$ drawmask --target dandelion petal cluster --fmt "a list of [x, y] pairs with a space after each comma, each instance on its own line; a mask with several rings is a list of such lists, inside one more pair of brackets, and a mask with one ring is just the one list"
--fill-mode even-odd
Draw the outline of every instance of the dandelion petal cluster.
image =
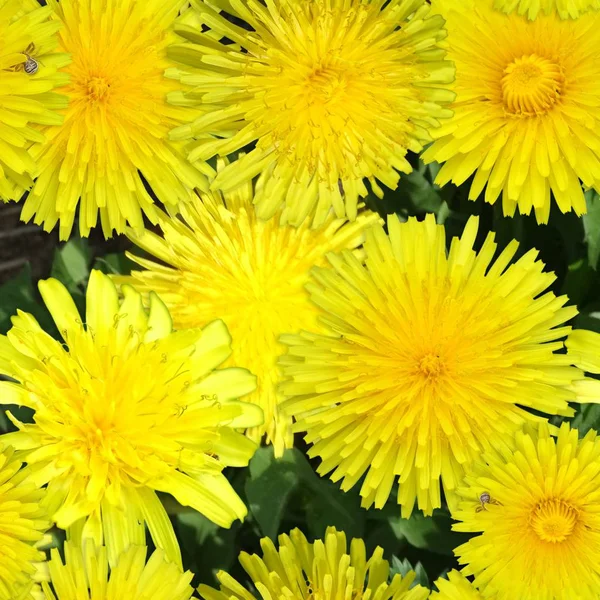
[[85, 327], [68, 291], [55, 279], [40, 282], [41, 293], [64, 341], [63, 345], [43, 331], [32, 316], [19, 311], [7, 336], [0, 337], [0, 371], [16, 379], [18, 383], [0, 382], [0, 397], [3, 403], [14, 403], [33, 409], [33, 424], [22, 423], [8, 413], [20, 431], [3, 435], [3, 439], [21, 452], [39, 484], [47, 484], [46, 506], [58, 526], [70, 530], [74, 540], [92, 538], [98, 545], [105, 541], [111, 562], [131, 543], [144, 544], [144, 530], [138, 524], [147, 524], [156, 546], [163, 549], [171, 561], [180, 563], [181, 557], [173, 529], [156, 491], [172, 494], [181, 504], [195, 508], [220, 526], [229, 527], [235, 519], [243, 519], [248, 511], [221, 472], [225, 466], [246, 466], [256, 446], [235, 429], [262, 424], [262, 410], [236, 399], [255, 389], [255, 376], [241, 368], [215, 369], [231, 355], [231, 339], [223, 321], [214, 321], [203, 328], [173, 333], [169, 312], [155, 294], [151, 294], [149, 312], [144, 311], [141, 295], [129, 286], [122, 287], [122, 300], [110, 278], [93, 270], [87, 292]]
[[571, 18], [576, 19], [582, 17], [587, 11], [600, 9], [600, 0], [495, 0], [494, 7], [507, 13], [515, 12], [520, 15], [524, 15], [528, 18], [532, 20], [536, 18], [539, 13], [548, 14], [557, 13], [563, 19]]
[[91, 543], [87, 543], [83, 550], [66, 541], [64, 564], [56, 548], [52, 550], [52, 558], [49, 564], [51, 583], [43, 582], [43, 599], [49, 600], [188, 600], [192, 597], [193, 589], [190, 584], [193, 576], [189, 571], [184, 573], [175, 565], [165, 560], [164, 552], [156, 550], [146, 562], [147, 549], [143, 546], [132, 546], [120, 555], [116, 565], [109, 570], [108, 553], [105, 547], [96, 547]]
[[227, 573], [223, 571], [217, 573], [220, 590], [202, 584], [198, 590], [203, 600], [257, 600], [261, 598], [293, 598], [297, 600], [311, 600], [315, 598], [328, 598], [332, 600], [345, 600], [349, 598], [387, 600], [427, 600], [429, 590], [419, 585], [414, 585], [415, 573], [411, 571], [404, 576], [396, 574], [389, 580], [390, 570], [388, 562], [383, 559], [383, 550], [379, 546], [368, 559], [365, 546], [362, 539], [353, 539], [348, 547], [345, 534], [331, 527], [326, 530], [325, 537], [310, 544], [300, 529], [295, 529], [288, 535], [279, 535], [279, 548], [268, 538], [261, 539], [262, 557], [241, 552], [239, 561], [260, 595], [253, 594]]
[[173, 219], [163, 214], [159, 220], [163, 237], [147, 232], [142, 235], [129, 234], [136, 245], [161, 262], [130, 256], [147, 270], [133, 272], [131, 277], [115, 277], [116, 282], [133, 284], [141, 291], [155, 290], [166, 303], [177, 329], [200, 327], [217, 318], [223, 319], [233, 337], [232, 354], [227, 364], [242, 365], [258, 376], [257, 389], [243, 399], [261, 405], [265, 415], [265, 424], [248, 430], [247, 435], [258, 444], [264, 435], [273, 446], [278, 457], [293, 444], [291, 418], [282, 414], [279, 405], [282, 399], [277, 390], [280, 374], [276, 361], [285, 348], [278, 341], [280, 334], [318, 327], [317, 311], [305, 289], [312, 265], [325, 265], [327, 252], [354, 248], [364, 242], [364, 229], [380, 219], [375, 213], [365, 212], [352, 223], [330, 216], [320, 228], [310, 229], [307, 222], [298, 228], [278, 224], [277, 219], [262, 221], [255, 216], [251, 184], [246, 184], [229, 194], [213, 193], [203, 194], [199, 202], [182, 208], [182, 219]]
[[[33, 143], [43, 143], [45, 139], [40, 130], [46, 126], [61, 124], [62, 118], [58, 111], [66, 107], [68, 98], [53, 91], [68, 82], [68, 76], [58, 70], [69, 62], [68, 55], [57, 53], [59, 21], [51, 19], [51, 7], [41, 7], [37, 0], [0, 0], [0, 201], [19, 200], [24, 190], [29, 188], [38, 170], [36, 163], [30, 152]], [[38, 63], [38, 72], [29, 74], [24, 71], [28, 55]]]
[[70, 77], [70, 83], [58, 90], [70, 100], [62, 125], [54, 125], [44, 130], [46, 142], [35, 145], [32, 152], [39, 166], [39, 176], [24, 205], [22, 218], [43, 225], [48, 232], [59, 222], [61, 239], [69, 238], [77, 211], [79, 216], [79, 233], [85, 237], [96, 224], [99, 214], [105, 236], [123, 232], [126, 223], [139, 230], [143, 228], [142, 214], [154, 219], [154, 201], [145, 187], [144, 179], [162, 202], [172, 207], [193, 198], [192, 189], [207, 187], [207, 180], [201, 170], [210, 173], [211, 169], [187, 163], [182, 145], [166, 140], [168, 130], [196, 116], [197, 110], [167, 105], [165, 96], [180, 85], [164, 78], [164, 70], [174, 65], [166, 56], [166, 47], [177, 39], [171, 27], [181, 5], [180, 0], [60, 0], [48, 0], [60, 24], [60, 50], [71, 54], [72, 62], [65, 71]]
[[460, 239], [453, 239], [447, 255], [444, 229], [429, 214], [423, 223], [412, 218], [401, 224], [396, 216], [388, 217], [388, 236], [380, 225], [368, 229], [365, 245], [366, 265], [347, 252], [330, 256], [331, 268], [316, 268], [309, 289], [312, 299], [322, 310], [321, 322], [328, 328], [327, 334], [309, 332], [281, 337], [289, 352], [280, 359], [287, 377], [281, 388], [288, 398], [282, 408], [296, 418], [295, 431], [306, 432], [310, 455], [322, 458], [318, 472], [342, 483], [342, 490], [349, 490], [364, 476], [360, 492], [365, 506], [383, 507], [395, 481], [399, 481], [398, 501], [406, 518], [416, 503], [427, 514], [440, 505], [440, 479], [451, 510], [455, 505], [455, 491], [469, 465], [484, 449], [505, 444], [504, 440], [525, 423], [536, 418], [522, 406], [553, 415], [573, 415], [568, 403], [576, 397], [571, 385], [584, 376], [579, 369], [569, 366], [571, 357], [555, 353], [565, 347], [561, 340], [571, 329], [563, 325], [577, 313], [575, 307], [564, 307], [567, 299], [546, 291], [555, 279], [532, 250], [510, 265], [519, 245], [513, 241], [493, 260], [498, 247], [491, 232], [477, 254], [473, 249], [478, 227], [477, 217], [469, 221]]
[[600, 63], [596, 58], [600, 52], [600, 12], [589, 13], [579, 20], [560, 20], [556, 15], [540, 16], [533, 22], [517, 15], [507, 15], [493, 9], [493, 0], [434, 0], [433, 5], [445, 18], [448, 31], [448, 55], [456, 64], [456, 81], [451, 87], [458, 95], [453, 105], [454, 117], [432, 133], [436, 140], [422, 155], [423, 161], [444, 163], [435, 181], [441, 186], [450, 181], [460, 186], [471, 177], [469, 199], [475, 200], [482, 195], [487, 203], [495, 203], [501, 195], [504, 215], [513, 216], [517, 207], [522, 214], [530, 214], [533, 208], [539, 223], [547, 223], [549, 216], [552, 196], [561, 212], [574, 210], [579, 216], [587, 210], [582, 186], [600, 189]]
[[[600, 588], [600, 557], [598, 543], [600, 536], [600, 518], [598, 512], [598, 500], [600, 496], [600, 440], [592, 429], [582, 439], [578, 439], [578, 431], [564, 423], [555, 438], [546, 425], [516, 433], [512, 448], [487, 453], [476, 463], [459, 491], [461, 502], [453, 517], [458, 521], [455, 530], [478, 534], [455, 551], [466, 575], [475, 575], [474, 584], [485, 591], [485, 596], [501, 600], [537, 600], [549, 598], [556, 600], [595, 600]], [[486, 490], [497, 502], [485, 510], [476, 511], [481, 490]]]
[[28, 469], [21, 469], [22, 463], [14, 454], [13, 450], [9, 448], [0, 453], [0, 600], [29, 600], [36, 573], [36, 563], [44, 559], [43, 553], [36, 549], [35, 544], [41, 541], [44, 533], [51, 525], [41, 505], [44, 494], [42, 489], [34, 482]]
[[[310, 2], [275, 0], [267, 5], [248, 0], [232, 3], [192, 0], [194, 10], [183, 14], [175, 30], [189, 42], [170, 47], [171, 57], [190, 66], [169, 73], [193, 89], [181, 97], [180, 93], [171, 97], [174, 104], [196, 104], [205, 113], [197, 119], [172, 131], [172, 139], [192, 140], [190, 158], [196, 160], [229, 155], [256, 141], [256, 147], [218, 174], [211, 187], [228, 191], [260, 175], [255, 201], [260, 218], [271, 218], [284, 202], [284, 220], [298, 226], [308, 216], [318, 226], [323, 223], [332, 207], [338, 217], [356, 218], [358, 199], [367, 195], [366, 179], [377, 194], [382, 194], [378, 181], [393, 189], [398, 184], [399, 172], [408, 173], [412, 169], [405, 157], [408, 149], [417, 152], [431, 139], [429, 130], [451, 114], [446, 107], [455, 95], [442, 87], [454, 79], [453, 69], [439, 43], [446, 35], [440, 15], [432, 15], [426, 0], [371, 0], [314, 0]], [[247, 24], [247, 29], [233, 23], [228, 14]]]

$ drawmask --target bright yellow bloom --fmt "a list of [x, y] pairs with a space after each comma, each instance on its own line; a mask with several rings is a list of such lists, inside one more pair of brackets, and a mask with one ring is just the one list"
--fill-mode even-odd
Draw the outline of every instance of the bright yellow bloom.
[[61, 240], [69, 237], [79, 205], [79, 231], [84, 237], [96, 225], [99, 211], [105, 237], [124, 230], [126, 222], [140, 230], [143, 226], [142, 213], [155, 220], [154, 201], [144, 187], [144, 178], [160, 200], [172, 207], [193, 198], [192, 188], [207, 186], [206, 178], [200, 172], [201, 165], [192, 165], [187, 162], [182, 144], [168, 141], [167, 134], [170, 129], [195, 117], [198, 111], [166, 104], [166, 94], [181, 86], [165, 78], [164, 70], [176, 64], [166, 57], [166, 47], [179, 38], [171, 31], [181, 0], [48, 0], [63, 26], [60, 32], [60, 49], [72, 55], [72, 62], [66, 71], [70, 76], [70, 84], [59, 90], [70, 98], [63, 125], [45, 129], [46, 143], [36, 145], [32, 152], [38, 163], [40, 174], [24, 206], [22, 218], [40, 224], [49, 232], [59, 220]]
[[49, 584], [43, 583], [44, 597], [48, 600], [189, 600], [194, 592], [190, 584], [193, 575], [190, 571], [183, 573], [175, 564], [167, 562], [162, 551], [156, 550], [146, 563], [147, 548], [143, 546], [132, 546], [119, 556], [118, 561], [109, 574], [109, 566], [106, 547], [95, 548], [93, 544], [88, 543], [83, 551], [67, 542], [65, 546], [65, 564], [56, 549], [52, 549], [52, 559], [49, 563], [53, 592]]
[[[429, 130], [452, 114], [445, 108], [455, 95], [441, 87], [453, 80], [454, 70], [438, 44], [446, 35], [441, 17], [432, 15], [426, 0], [274, 0], [267, 5], [248, 0], [233, 3], [199, 0], [191, 2], [195, 9], [184, 14], [175, 30], [190, 42], [170, 48], [173, 56], [191, 66], [174, 73], [184, 85], [195, 86], [184, 98], [204, 109], [205, 114], [190, 124], [174, 129], [172, 139], [196, 140], [190, 144], [192, 160], [229, 155], [256, 141], [256, 148], [220, 172], [211, 187], [228, 191], [260, 174], [255, 201], [259, 218], [271, 218], [285, 202], [284, 220], [298, 226], [309, 215], [317, 227], [324, 223], [332, 206], [338, 217], [356, 218], [358, 199], [367, 195], [364, 179], [368, 179], [375, 193], [382, 194], [377, 180], [395, 189], [401, 172], [409, 173], [412, 169], [405, 156], [408, 149], [417, 152], [431, 140]], [[230, 22], [219, 10], [221, 8], [252, 26], [252, 33]], [[207, 25], [210, 30], [202, 32], [200, 26]]]
[[366, 267], [348, 252], [329, 257], [332, 268], [314, 270], [314, 280], [309, 289], [313, 301], [323, 309], [322, 321], [328, 328], [328, 335], [305, 333], [281, 337], [290, 349], [280, 360], [290, 381], [282, 383], [282, 392], [291, 398], [281, 407], [296, 418], [295, 431], [306, 432], [306, 442], [313, 444], [308, 455], [322, 458], [318, 472], [342, 483], [342, 490], [349, 490], [366, 474], [360, 491], [364, 506], [381, 508], [388, 498], [395, 480], [399, 479], [398, 503], [402, 505], [402, 515], [410, 516], [415, 500], [426, 515], [440, 505], [440, 477], [449, 507], [455, 506], [455, 491], [471, 461], [492, 444], [498, 445], [526, 421], [539, 419], [520, 407], [528, 407], [547, 414], [573, 415], [567, 401], [576, 398], [570, 384], [583, 377], [583, 372], [569, 365], [570, 357], [554, 353], [564, 348], [561, 338], [571, 329], [562, 325], [578, 313], [575, 307], [564, 307], [567, 299], [546, 291], [555, 279], [532, 250], [508, 267], [519, 246], [513, 240], [494, 261], [497, 246], [491, 232], [478, 254], [473, 249], [479, 221], [471, 217], [460, 240], [455, 238], [447, 255], [444, 228], [429, 214], [423, 223], [413, 218], [402, 225], [396, 216], [388, 217], [389, 237], [379, 225], [367, 230]]
[[36, 562], [44, 560], [44, 554], [35, 548], [35, 543], [42, 540], [44, 531], [50, 528], [51, 524], [40, 506], [43, 495], [42, 490], [32, 482], [29, 469], [21, 469], [22, 463], [14, 457], [13, 449], [6, 449], [0, 455], [0, 600], [21, 600], [29, 598], [36, 574]]
[[214, 370], [231, 354], [231, 338], [223, 321], [213, 321], [204, 328], [173, 333], [169, 312], [155, 294], [151, 294], [149, 313], [144, 312], [141, 295], [129, 286], [122, 286], [122, 301], [109, 277], [93, 270], [87, 291], [85, 328], [69, 292], [56, 280], [41, 281], [38, 288], [64, 340], [63, 345], [44, 332], [32, 316], [19, 311], [7, 336], [0, 337], [0, 372], [15, 378], [19, 383], [0, 382], [0, 401], [27, 406], [34, 410], [34, 424], [25, 424], [11, 417], [20, 431], [3, 435], [3, 439], [20, 451], [41, 485], [47, 483], [48, 510], [60, 528], [70, 528], [74, 540], [90, 537], [107, 545], [111, 563], [131, 543], [144, 544], [144, 530], [137, 525], [146, 522], [156, 546], [165, 550], [170, 561], [181, 563], [180, 553], [173, 529], [155, 490], [172, 494], [181, 504], [193, 507], [221, 526], [229, 527], [236, 518], [243, 519], [248, 511], [221, 472], [225, 466], [246, 466], [256, 446], [233, 429], [259, 425], [263, 418], [261, 409], [235, 399], [255, 389], [255, 376], [240, 368]]
[[263, 557], [241, 553], [238, 559], [260, 595], [254, 595], [223, 570], [217, 573], [220, 591], [203, 584], [197, 589], [204, 600], [249, 600], [287, 598], [298, 600], [348, 600], [368, 600], [374, 598], [378, 600], [424, 600], [428, 598], [428, 590], [418, 585], [409, 590], [416, 573], [410, 572], [404, 578], [397, 574], [389, 581], [389, 564], [383, 557], [383, 550], [379, 546], [367, 560], [365, 545], [361, 539], [353, 539], [348, 550], [345, 534], [331, 527], [326, 530], [325, 541], [317, 540], [311, 544], [299, 529], [292, 530], [289, 536], [284, 534], [279, 536], [279, 551], [269, 538], [262, 538], [261, 543]]
[[364, 228], [380, 220], [376, 214], [368, 212], [360, 215], [355, 223], [349, 223], [330, 215], [320, 228], [311, 230], [306, 223], [298, 228], [278, 224], [278, 218], [265, 221], [257, 219], [252, 204], [252, 187], [250, 182], [231, 194], [210, 193], [202, 196], [202, 201], [182, 209], [183, 220], [174, 220], [163, 214], [159, 220], [163, 238], [149, 232], [140, 236], [130, 232], [129, 237], [141, 248], [160, 260], [160, 264], [145, 258], [130, 257], [148, 270], [132, 272], [133, 277], [117, 277], [116, 281], [134, 284], [141, 291], [155, 290], [166, 304], [177, 329], [200, 327], [217, 318], [222, 318], [233, 337], [233, 351], [228, 363], [249, 368], [258, 378], [257, 390], [243, 399], [261, 406], [265, 415], [265, 423], [248, 431], [247, 435], [257, 443], [266, 435], [268, 443], [273, 443], [277, 457], [294, 444], [290, 418], [280, 414], [279, 405], [282, 399], [276, 388], [280, 377], [277, 359], [285, 349], [277, 340], [284, 333], [317, 328], [317, 307], [312, 304], [305, 289], [311, 266], [326, 264], [325, 255], [330, 251], [356, 248], [364, 241]]
[[503, 11], [509, 13], [514, 11], [521, 15], [526, 15], [529, 19], [534, 20], [540, 12], [544, 14], [551, 14], [557, 12], [562, 19], [572, 18], [577, 19], [588, 11], [600, 9], [600, 0], [495, 0], [494, 7]]
[[[600, 587], [600, 516], [598, 500], [600, 496], [600, 440], [592, 429], [583, 439], [578, 440], [578, 430], [573, 430], [565, 423], [561, 427], [556, 439], [551, 435], [546, 424], [516, 434], [513, 448], [484, 454], [474, 465], [459, 493], [461, 497], [460, 507], [452, 517], [461, 522], [454, 526], [455, 530], [480, 534], [455, 550], [461, 564], [467, 565], [463, 570], [464, 575], [475, 575], [474, 583], [482, 592], [483, 597], [504, 600], [597, 600]], [[493, 500], [482, 511], [479, 496], [485, 491]]]
[[483, 596], [479, 593], [469, 580], [468, 580], [459, 572], [454, 570], [448, 573], [448, 579], [438, 579], [435, 584], [439, 591], [431, 593], [430, 600], [483, 600]]
[[444, 163], [435, 181], [441, 186], [451, 181], [459, 186], [474, 174], [468, 198], [475, 201], [484, 191], [485, 202], [494, 203], [501, 194], [504, 214], [512, 216], [517, 206], [520, 213], [529, 214], [534, 209], [538, 222], [547, 223], [551, 205], [551, 192], [561, 212], [573, 210], [579, 215], [587, 211], [582, 186], [600, 188], [600, 60], [600, 13], [592, 13], [580, 19], [561, 21], [557, 15], [539, 16], [533, 23], [515, 14], [507, 15], [493, 9], [493, 0], [434, 0], [434, 5], [447, 20], [449, 56], [456, 64], [454, 118], [432, 133], [437, 141], [424, 152], [423, 160]]
[[[68, 63], [67, 55], [56, 53], [60, 23], [50, 19], [51, 11], [50, 7], [41, 7], [36, 0], [0, 0], [0, 200], [18, 200], [24, 188], [28, 188], [37, 172], [36, 163], [29, 151], [32, 142], [44, 142], [44, 136], [39, 132], [45, 125], [60, 125], [62, 119], [57, 110], [66, 107], [67, 98], [54, 93], [54, 89], [63, 85], [68, 81], [68, 75], [56, 71]], [[26, 62], [28, 71], [35, 71], [33, 65], [37, 65], [37, 72], [25, 73]]]

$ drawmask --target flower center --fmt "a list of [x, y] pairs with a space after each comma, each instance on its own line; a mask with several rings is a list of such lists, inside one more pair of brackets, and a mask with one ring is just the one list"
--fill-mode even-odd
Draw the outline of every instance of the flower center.
[[427, 378], [436, 378], [442, 373], [444, 369], [444, 365], [438, 354], [426, 354], [419, 362], [418, 367], [423, 376]]
[[539, 504], [532, 513], [530, 522], [534, 530], [541, 540], [553, 543], [562, 542], [570, 536], [574, 529], [578, 521], [579, 514], [578, 510], [566, 503], [560, 500], [547, 500]]
[[87, 95], [90, 100], [94, 102], [102, 102], [106, 100], [110, 92], [110, 85], [104, 77], [99, 77], [93, 76], [88, 80], [86, 85], [87, 89]]
[[517, 115], [531, 116], [544, 113], [550, 110], [560, 97], [564, 82], [563, 70], [560, 65], [553, 61], [531, 54], [516, 59], [505, 69], [502, 81], [502, 89], [504, 106], [507, 112]]
[[330, 66], [322, 66], [314, 69], [307, 79], [307, 87], [312, 98], [317, 98], [321, 99], [323, 103], [327, 103], [337, 98], [346, 90], [348, 82], [346, 74], [340, 70]]

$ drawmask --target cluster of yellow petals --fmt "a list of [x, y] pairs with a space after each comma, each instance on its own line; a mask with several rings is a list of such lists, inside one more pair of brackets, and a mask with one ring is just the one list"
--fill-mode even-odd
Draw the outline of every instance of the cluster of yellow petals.
[[[251, 1], [228, 2], [207, 0], [193, 0], [191, 10], [184, 13], [174, 30], [188, 42], [171, 46], [169, 55], [187, 66], [168, 73], [193, 89], [170, 96], [173, 104], [198, 107], [204, 114], [189, 124], [178, 127], [170, 134], [173, 140], [191, 140], [189, 157], [193, 160], [230, 155], [255, 142], [255, 148], [223, 170], [212, 183], [212, 188], [229, 191], [259, 175], [259, 182], [255, 201], [260, 218], [271, 218], [285, 203], [284, 220], [298, 226], [307, 217], [322, 226], [332, 207], [338, 217], [356, 218], [359, 197], [367, 196], [366, 178], [377, 195], [382, 193], [378, 181], [390, 188], [396, 188], [400, 172], [411, 172], [411, 167], [405, 156], [408, 150], [419, 152], [431, 139], [430, 130], [452, 115], [446, 108], [455, 95], [443, 87], [454, 79], [454, 71], [439, 43], [446, 35], [440, 15], [433, 15], [426, 0], [315, 0], [299, 2], [295, 0], [274, 0], [266, 5]], [[232, 22], [231, 16], [246, 24], [251, 31]]]
[[396, 573], [390, 581], [390, 570], [388, 562], [383, 559], [383, 550], [379, 547], [367, 558], [365, 545], [362, 539], [353, 539], [348, 547], [345, 534], [331, 527], [326, 530], [324, 539], [309, 543], [301, 530], [295, 529], [288, 535], [279, 535], [279, 549], [275, 546], [269, 537], [261, 539], [262, 557], [241, 552], [239, 561], [259, 594], [251, 592], [223, 570], [217, 573], [220, 590], [203, 584], [198, 589], [203, 600], [258, 600], [262, 598], [293, 598], [297, 600], [311, 600], [325, 598], [336, 600], [425, 600], [430, 596], [427, 588], [414, 584], [415, 574], [412, 570], [404, 576]]
[[16, 457], [13, 450], [9, 448], [0, 453], [0, 600], [29, 600], [37, 572], [36, 564], [44, 560], [44, 554], [36, 548], [36, 544], [42, 541], [44, 532], [52, 526], [41, 504], [45, 493], [31, 476], [29, 469], [22, 469], [22, 461]]
[[570, 365], [572, 358], [564, 354], [563, 338], [571, 329], [565, 325], [577, 312], [575, 307], [565, 307], [568, 298], [546, 291], [555, 279], [532, 250], [511, 264], [519, 247], [513, 240], [498, 256], [493, 232], [489, 234], [478, 254], [474, 249], [479, 220], [471, 218], [460, 239], [454, 238], [447, 254], [444, 228], [429, 214], [423, 222], [401, 223], [396, 216], [388, 217], [388, 235], [380, 225], [369, 228], [365, 245], [366, 265], [348, 252], [329, 256], [330, 268], [316, 268], [309, 289], [313, 300], [322, 310], [321, 322], [328, 328], [326, 333], [305, 332], [282, 337], [289, 351], [281, 360], [287, 379], [281, 387], [288, 399], [282, 407], [296, 418], [295, 431], [305, 432], [311, 455], [323, 459], [317, 471], [341, 482], [345, 491], [362, 479], [363, 506], [383, 507], [397, 479], [399, 483], [398, 499], [404, 517], [409, 517], [416, 501], [426, 515], [441, 506], [440, 482], [451, 510], [456, 504], [456, 491], [471, 463], [486, 449], [504, 444], [519, 427], [536, 418], [525, 407], [551, 415], [574, 415], [568, 403], [576, 398], [572, 385], [583, 378], [583, 371]]
[[[154, 200], [145, 187], [146, 181], [160, 201], [171, 207], [191, 200], [193, 188], [207, 188], [206, 174], [213, 173], [209, 166], [188, 163], [182, 144], [167, 140], [169, 130], [196, 117], [198, 110], [166, 104], [166, 94], [180, 88], [179, 84], [164, 77], [164, 71], [176, 64], [167, 58], [167, 46], [179, 40], [172, 27], [182, 3], [178, 0], [48, 0], [57, 24], [61, 25], [59, 50], [72, 56], [72, 61], [64, 71], [71, 81], [57, 91], [68, 97], [68, 107], [61, 111], [65, 121], [43, 129], [45, 141], [35, 144], [30, 153], [37, 162], [39, 175], [24, 205], [22, 218], [40, 224], [49, 232], [59, 221], [61, 239], [68, 239], [78, 212], [80, 234], [85, 237], [96, 224], [99, 213], [104, 236], [123, 232], [126, 223], [139, 230], [143, 229], [143, 214], [154, 221], [155, 213]], [[45, 63], [40, 69], [40, 74], [46, 71]]]
[[156, 546], [164, 550], [171, 561], [181, 564], [180, 550], [171, 524], [156, 491], [172, 494], [182, 505], [193, 507], [221, 526], [229, 527], [235, 519], [243, 519], [248, 510], [222, 473], [224, 466], [246, 466], [257, 446], [236, 430], [259, 425], [264, 418], [259, 407], [236, 400], [256, 387], [256, 377], [243, 368], [216, 369], [231, 355], [231, 338], [223, 321], [214, 321], [203, 328], [174, 333], [168, 310], [155, 294], [150, 294], [149, 311], [144, 310], [141, 295], [129, 286], [123, 286], [121, 299], [109, 277], [93, 270], [87, 290], [85, 326], [69, 293], [57, 280], [40, 281], [40, 291], [64, 341], [64, 345], [43, 331], [33, 316], [19, 311], [7, 336], [0, 336], [0, 371], [17, 382], [0, 382], [0, 403], [22, 405], [34, 410], [33, 423], [22, 423], [8, 413], [20, 431], [3, 435], [2, 441], [15, 447], [31, 469], [33, 480], [48, 487], [44, 505], [59, 527], [69, 529], [74, 540], [91, 538], [98, 545], [106, 543], [111, 563], [130, 544], [144, 545], [145, 535], [143, 526], [146, 522]]
[[507, 13], [514, 12], [533, 20], [540, 14], [557, 14], [563, 19], [571, 18], [576, 19], [581, 17], [585, 18], [585, 13], [591, 11], [600, 10], [600, 0], [494, 0], [494, 7]]
[[217, 192], [202, 194], [198, 202], [182, 208], [180, 220], [161, 213], [159, 220], [162, 236], [149, 232], [139, 236], [129, 230], [129, 238], [150, 256], [131, 258], [146, 269], [125, 277], [114, 277], [116, 283], [129, 283], [144, 292], [155, 291], [168, 307], [176, 330], [200, 327], [217, 318], [224, 320], [232, 336], [232, 354], [226, 365], [242, 365], [258, 376], [257, 388], [242, 399], [261, 406], [266, 420], [259, 426], [248, 429], [246, 434], [258, 444], [265, 435], [267, 442], [273, 444], [276, 456], [282, 456], [284, 449], [293, 446], [292, 419], [280, 412], [282, 396], [277, 389], [280, 377], [277, 359], [285, 350], [278, 340], [283, 333], [319, 328], [317, 307], [311, 302], [305, 288], [313, 266], [324, 266], [328, 252], [357, 248], [364, 240], [364, 229], [380, 220], [377, 214], [365, 211], [350, 223], [331, 214], [320, 227], [311, 229], [307, 222], [297, 228], [278, 224], [278, 216], [266, 222], [257, 218], [253, 204], [252, 186], [248, 182], [233, 193], [223, 194]]
[[166, 561], [164, 552], [156, 550], [146, 562], [147, 550], [145, 546], [131, 546], [119, 556], [116, 564], [110, 569], [106, 547], [95, 547], [93, 543], [87, 542], [82, 549], [66, 541], [64, 564], [56, 548], [52, 550], [52, 558], [49, 563], [49, 569], [51, 582], [43, 582], [43, 599], [51, 600], [189, 600], [194, 592], [191, 586], [192, 575], [189, 571], [184, 573], [175, 565]]
[[448, 57], [456, 63], [456, 82], [450, 87], [458, 94], [452, 106], [454, 117], [431, 132], [436, 140], [422, 155], [423, 161], [444, 163], [435, 181], [441, 186], [451, 182], [461, 185], [472, 177], [469, 198], [475, 200], [482, 195], [487, 203], [495, 203], [501, 195], [504, 214], [512, 217], [517, 207], [520, 213], [528, 214], [534, 209], [538, 222], [547, 223], [553, 197], [562, 213], [573, 210], [579, 215], [587, 211], [583, 187], [600, 189], [600, 62], [596, 60], [600, 49], [600, 12], [592, 12], [577, 20], [561, 20], [555, 15], [539, 15], [533, 22], [515, 14], [507, 15], [493, 8], [494, 0], [432, 0], [433, 8], [445, 17], [448, 31]]
[[[33, 179], [38, 173], [38, 168], [30, 150], [33, 143], [43, 143], [45, 138], [41, 131], [45, 126], [61, 124], [62, 118], [57, 111], [67, 106], [67, 98], [53, 91], [66, 83], [68, 76], [58, 70], [69, 62], [68, 56], [57, 52], [59, 22], [51, 18], [52, 12], [50, 7], [43, 7], [35, 0], [0, 0], [0, 201], [18, 200], [24, 189], [29, 188]], [[37, 73], [34, 67], [25, 71], [27, 60], [32, 65], [37, 65]]]
[[[592, 429], [582, 439], [578, 439], [578, 431], [564, 423], [555, 438], [545, 424], [516, 433], [512, 446], [485, 453], [466, 477], [464, 486], [459, 490], [462, 502], [452, 516], [458, 521], [455, 530], [478, 534], [455, 551], [466, 575], [475, 575], [474, 584], [490, 597], [500, 600], [539, 600], [546, 597], [555, 600], [593, 600], [597, 598], [600, 581], [600, 515], [598, 509], [600, 494], [600, 440]], [[487, 504], [485, 510], [478, 510], [480, 496], [485, 490], [493, 501]]]

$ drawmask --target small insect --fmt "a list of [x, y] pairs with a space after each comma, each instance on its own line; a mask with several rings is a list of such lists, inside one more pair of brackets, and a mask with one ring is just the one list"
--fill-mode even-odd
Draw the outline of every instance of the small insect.
[[478, 499], [481, 505], [476, 508], [476, 512], [480, 512], [484, 510], [487, 511], [486, 504], [498, 505], [502, 505], [502, 503], [496, 500], [491, 498], [490, 492], [483, 492]]
[[32, 43], [28, 45], [28, 46], [23, 53], [26, 57], [26, 61], [23, 65], [23, 70], [29, 75], [33, 75], [37, 73], [39, 69], [39, 64], [31, 55], [35, 50], [35, 45]]

